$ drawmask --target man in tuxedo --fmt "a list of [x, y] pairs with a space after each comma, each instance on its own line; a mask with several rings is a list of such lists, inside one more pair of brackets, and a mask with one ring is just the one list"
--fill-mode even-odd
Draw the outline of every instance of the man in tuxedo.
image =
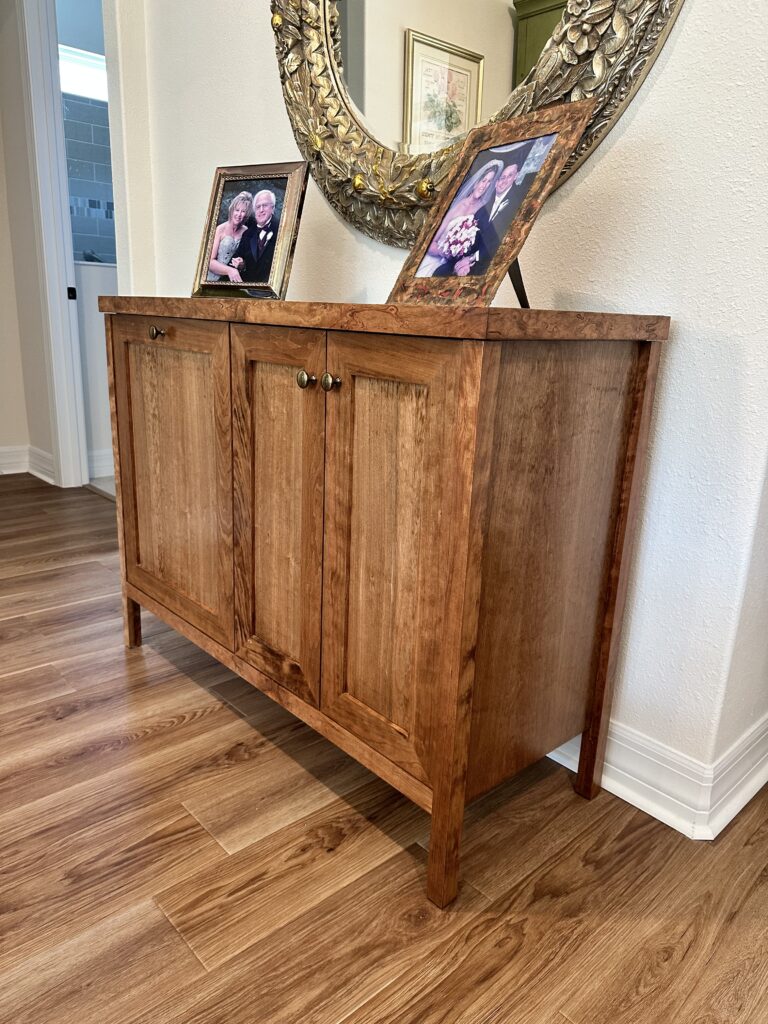
[[255, 223], [250, 225], [244, 233], [231, 263], [239, 271], [243, 283], [254, 283], [267, 282], [270, 276], [279, 226], [279, 218], [275, 214], [276, 196], [269, 190], [261, 190], [254, 197], [252, 206]]
[[492, 199], [474, 215], [479, 228], [475, 250], [455, 263], [453, 272], [456, 276], [481, 275], [485, 273], [519, 208], [524, 194], [522, 186], [515, 186], [520, 167], [514, 162], [504, 168], [495, 183]]

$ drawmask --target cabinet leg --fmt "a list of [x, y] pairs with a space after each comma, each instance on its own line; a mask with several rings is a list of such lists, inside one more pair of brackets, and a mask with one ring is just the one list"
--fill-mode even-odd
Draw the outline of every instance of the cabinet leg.
[[123, 595], [124, 638], [124, 643], [127, 648], [131, 648], [140, 647], [142, 642], [141, 627], [140, 605], [130, 597]]
[[594, 799], [601, 791], [601, 782], [605, 753], [605, 732], [607, 728], [607, 722], [606, 727], [602, 729], [595, 735], [588, 729], [583, 733], [582, 738], [577, 777], [574, 783], [574, 789], [577, 794], [589, 800]]
[[455, 900], [458, 891], [460, 848], [464, 811], [463, 798], [458, 805], [455, 803], [441, 808], [439, 804], [433, 808], [427, 876], [427, 895], [431, 902], [441, 908], [446, 907]]

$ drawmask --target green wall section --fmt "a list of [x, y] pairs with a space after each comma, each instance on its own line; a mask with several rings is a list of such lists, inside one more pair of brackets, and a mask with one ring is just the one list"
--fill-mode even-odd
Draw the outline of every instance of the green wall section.
[[563, 0], [523, 0], [516, 0], [515, 7], [518, 17], [516, 36], [514, 85], [518, 86], [538, 60], [545, 45], [562, 15], [564, 5]]

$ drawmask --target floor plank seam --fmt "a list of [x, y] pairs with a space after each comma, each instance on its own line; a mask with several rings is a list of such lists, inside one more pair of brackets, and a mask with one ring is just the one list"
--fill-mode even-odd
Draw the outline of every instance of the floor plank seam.
[[109, 591], [94, 597], [84, 598], [80, 600], [70, 601], [54, 604], [32, 609], [7, 616], [3, 615], [0, 610], [0, 623], [5, 623], [31, 615], [35, 615], [44, 614], [63, 609], [75, 607], [79, 605], [86, 604], [103, 599], [119, 596], [121, 592], [119, 584], [114, 591]]
[[[233, 855], [231, 851], [227, 850], [222, 843], [205, 824], [187, 805], [183, 799], [180, 802], [185, 811], [190, 815], [211, 838], [224, 853], [229, 857]], [[242, 848], [247, 849], [247, 846]]]
[[173, 929], [175, 933], [186, 947], [192, 954], [203, 969], [206, 975], [213, 973], [217, 968], [209, 968], [206, 965], [171, 919], [158, 902], [156, 896], [152, 896], [151, 901], [155, 907], [162, 915]]

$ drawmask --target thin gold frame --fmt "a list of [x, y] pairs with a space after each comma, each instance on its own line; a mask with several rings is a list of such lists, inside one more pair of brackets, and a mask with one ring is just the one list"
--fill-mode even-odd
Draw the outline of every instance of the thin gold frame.
[[411, 29], [406, 29], [405, 36], [404, 96], [403, 113], [403, 143], [408, 146], [414, 145], [411, 136], [413, 124], [413, 76], [414, 48], [416, 43], [424, 44], [447, 54], [455, 56], [477, 65], [476, 114], [478, 124], [482, 116], [483, 81], [485, 57], [475, 52]]
[[[208, 208], [192, 293], [193, 297], [221, 295], [222, 289], [228, 296], [277, 299], [284, 299], [286, 295], [306, 189], [308, 166], [305, 161], [287, 163], [250, 165], [234, 167], [218, 167], [215, 173], [213, 186]], [[285, 178], [285, 195], [270, 276], [268, 282], [254, 282], [208, 281], [207, 275], [218, 213], [220, 209], [225, 186], [230, 182], [271, 178]]]

